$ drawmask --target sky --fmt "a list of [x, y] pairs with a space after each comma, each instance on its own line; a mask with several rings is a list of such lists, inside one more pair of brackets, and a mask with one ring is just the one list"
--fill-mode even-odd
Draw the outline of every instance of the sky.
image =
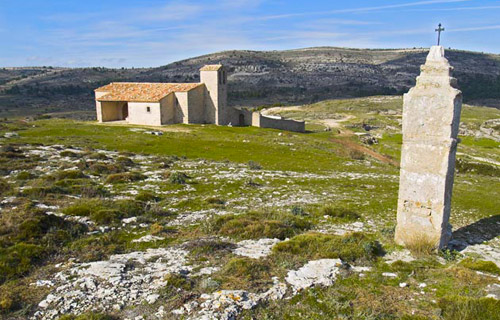
[[429, 47], [436, 44], [437, 35], [434, 31], [439, 22], [443, 24], [442, 44], [446, 47], [482, 52], [500, 53], [500, 1], [496, 0], [363, 0], [359, 1], [315, 0], [301, 1], [269, 0], [118, 0], [0, 0], [0, 67], [27, 66], [52, 66], [75, 67], [97, 66], [114, 67], [153, 67], [196, 56], [226, 50], [280, 50], [319, 46], [351, 47], [356, 48], [398, 48]]

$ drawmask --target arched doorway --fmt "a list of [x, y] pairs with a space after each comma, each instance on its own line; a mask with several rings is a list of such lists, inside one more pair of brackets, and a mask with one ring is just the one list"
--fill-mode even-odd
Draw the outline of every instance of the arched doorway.
[[239, 126], [243, 126], [245, 125], [245, 121], [244, 116], [243, 114], [239, 114]]
[[127, 119], [129, 114], [128, 111], [128, 103], [125, 103], [122, 107], [122, 119], [125, 120]]

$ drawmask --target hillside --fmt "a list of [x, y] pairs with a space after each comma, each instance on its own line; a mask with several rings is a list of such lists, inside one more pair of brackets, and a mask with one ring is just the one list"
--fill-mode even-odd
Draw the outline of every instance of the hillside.
[[[230, 68], [229, 87], [229, 100], [231, 105], [255, 105], [279, 103], [289, 104], [314, 102], [333, 98], [367, 96], [377, 94], [400, 94], [407, 91], [413, 84], [426, 55], [426, 49], [382, 50], [368, 50], [322, 47], [282, 51], [225, 51], [184, 60], [156, 68], [111, 69], [107, 68], [60, 68], [44, 67], [0, 69], [0, 116], [56, 112], [93, 111], [93, 89], [111, 81], [163, 82], [193, 82], [199, 80], [198, 69], [205, 64], [222, 62]], [[454, 50], [448, 50], [447, 55], [454, 68], [466, 101], [498, 107], [500, 96], [500, 56], [496, 55]]]
[[463, 105], [450, 221], [453, 227], [453, 239], [448, 250], [433, 252], [418, 247], [402, 248], [394, 243], [400, 162], [402, 97], [373, 97], [329, 100], [299, 107], [269, 108], [265, 112], [305, 119], [308, 133], [295, 133], [261, 128], [179, 124], [161, 127], [162, 135], [152, 135], [149, 127], [55, 119], [34, 120], [12, 119], [0, 122], [0, 319], [70, 320], [181, 319], [303, 319], [500, 320], [500, 229], [500, 125], [500, 109]]

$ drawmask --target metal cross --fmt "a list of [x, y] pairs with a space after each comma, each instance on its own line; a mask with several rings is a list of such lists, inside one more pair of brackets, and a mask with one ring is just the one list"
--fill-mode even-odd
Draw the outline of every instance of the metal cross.
[[445, 31], [445, 28], [442, 28], [442, 24], [440, 23], [439, 22], [438, 29], [435, 29], [436, 32], [438, 32], [438, 47], [440, 44], [440, 40], [441, 32]]

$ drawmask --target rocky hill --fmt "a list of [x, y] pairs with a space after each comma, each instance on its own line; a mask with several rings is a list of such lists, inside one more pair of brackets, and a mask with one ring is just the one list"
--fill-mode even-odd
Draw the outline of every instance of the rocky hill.
[[[226, 51], [183, 60], [168, 65], [155, 68], [112, 69], [106, 68], [55, 68], [51, 67], [9, 68], [0, 69], [0, 116], [54, 112], [90, 111], [94, 108], [93, 89], [112, 81], [167, 82], [193, 82], [199, 80], [198, 69], [204, 64], [221, 62], [230, 68], [229, 85], [229, 100], [231, 105], [244, 105], [309, 103], [329, 98], [350, 97], [384, 94], [400, 94], [407, 91], [413, 84], [427, 53], [425, 49], [375, 50], [321, 47], [282, 51]], [[454, 68], [466, 101], [499, 106], [500, 92], [500, 55], [487, 54], [454, 50], [448, 50], [447, 55]]]

